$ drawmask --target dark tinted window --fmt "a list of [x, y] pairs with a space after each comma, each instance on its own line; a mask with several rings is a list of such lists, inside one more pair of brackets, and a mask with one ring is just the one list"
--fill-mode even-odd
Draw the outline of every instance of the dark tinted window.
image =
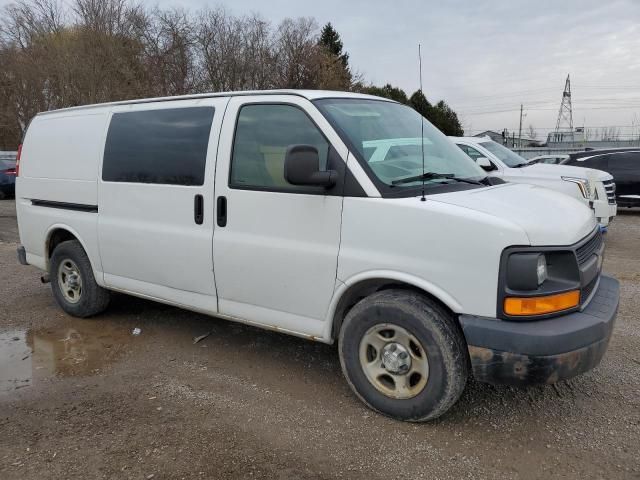
[[475, 161], [477, 158], [484, 157], [482, 153], [475, 149], [466, 145], [458, 144], [457, 145], [458, 147], [470, 157]]
[[188, 185], [203, 185], [208, 142], [214, 111], [213, 107], [194, 107], [119, 113], [114, 114], [110, 124], [105, 147], [102, 177], [104, 181]]
[[611, 157], [608, 155], [598, 155], [581, 162], [579, 160], [575, 165], [584, 167], [589, 168], [604, 170], [608, 170], [608, 159]]
[[609, 168], [613, 171], [621, 173], [632, 173], [630, 172], [640, 173], [640, 152], [631, 152], [627, 153], [610, 154], [609, 158]]
[[302, 187], [289, 184], [284, 177], [284, 160], [287, 147], [299, 144], [314, 145], [319, 153], [321, 170], [326, 169], [329, 144], [317, 127], [302, 109], [294, 106], [278, 104], [256, 104], [243, 106], [240, 111], [237, 122], [231, 167], [230, 185], [237, 187], [254, 187], [273, 190], [312, 190], [316, 187]]

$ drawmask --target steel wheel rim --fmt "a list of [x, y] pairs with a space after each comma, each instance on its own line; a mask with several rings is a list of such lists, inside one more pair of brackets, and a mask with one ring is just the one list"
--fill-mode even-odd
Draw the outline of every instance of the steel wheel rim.
[[78, 303], [80, 300], [82, 292], [82, 279], [79, 268], [73, 260], [69, 259], [65, 259], [59, 264], [57, 275], [58, 285], [63, 296], [67, 302], [74, 304]]
[[362, 337], [359, 348], [359, 358], [362, 369], [369, 381], [378, 391], [391, 398], [398, 399], [408, 399], [414, 397], [423, 391], [428, 381], [429, 373], [429, 365], [426, 351], [419, 340], [404, 328], [393, 324], [379, 324], [370, 328]]

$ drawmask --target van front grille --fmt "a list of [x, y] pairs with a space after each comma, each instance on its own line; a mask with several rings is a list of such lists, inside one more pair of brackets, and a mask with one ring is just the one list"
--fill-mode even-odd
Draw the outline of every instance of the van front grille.
[[576, 250], [576, 255], [579, 265], [583, 265], [593, 254], [600, 250], [603, 242], [602, 234], [598, 228], [590, 239]]
[[601, 274], [596, 275], [590, 282], [581, 289], [580, 298], [580, 304], [583, 305], [589, 298], [593, 292], [597, 284]]

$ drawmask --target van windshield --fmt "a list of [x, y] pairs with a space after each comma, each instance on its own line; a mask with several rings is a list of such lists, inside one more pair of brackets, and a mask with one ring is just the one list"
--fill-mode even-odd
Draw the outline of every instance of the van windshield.
[[[336, 129], [362, 163], [366, 164], [377, 179], [391, 188], [412, 187], [422, 184], [449, 182], [456, 178], [480, 180], [486, 176], [483, 170], [461, 151], [443, 134], [412, 108], [397, 103], [379, 100], [357, 99], [323, 99], [313, 102]], [[424, 173], [433, 175], [423, 175], [422, 151], [424, 147]], [[424, 137], [421, 131], [421, 124], [424, 125]]]

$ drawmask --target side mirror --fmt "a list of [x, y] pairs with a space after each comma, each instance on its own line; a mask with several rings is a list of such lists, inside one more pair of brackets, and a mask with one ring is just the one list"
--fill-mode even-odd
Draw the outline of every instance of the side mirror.
[[479, 166], [486, 171], [490, 171], [495, 169], [495, 168], [488, 158], [484, 157], [478, 157], [475, 159], [478, 166]]
[[337, 179], [337, 172], [333, 170], [320, 171], [320, 160], [317, 148], [310, 145], [290, 145], [286, 151], [284, 165], [284, 178], [291, 184], [305, 186], [323, 186], [327, 188], [334, 186]]

